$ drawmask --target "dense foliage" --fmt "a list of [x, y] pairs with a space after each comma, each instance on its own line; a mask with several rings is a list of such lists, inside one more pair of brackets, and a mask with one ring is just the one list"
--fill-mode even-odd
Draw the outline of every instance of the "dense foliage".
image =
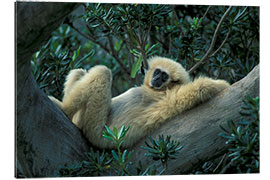
[[[88, 69], [97, 64], [103, 64], [110, 68], [113, 74], [112, 94], [115, 96], [134, 86], [142, 84], [144, 70], [147, 66], [146, 59], [155, 55], [169, 57], [181, 63], [188, 71], [198, 63], [209, 49], [211, 44], [215, 38], [213, 49], [205, 60], [196, 70], [191, 73], [193, 77], [203, 74], [215, 78], [225, 79], [231, 83], [238, 81], [249, 73], [259, 62], [259, 7], [241, 7], [213, 6], [137, 4], [106, 4], [84, 3], [66, 19], [62, 25], [53, 33], [51, 39], [37, 52], [32, 57], [32, 71], [41, 89], [46, 93], [59, 99], [63, 96], [62, 92], [65, 78], [69, 71], [76, 68]], [[242, 114], [249, 117], [248, 120], [244, 120], [239, 124], [235, 124], [231, 119], [228, 124], [230, 129], [222, 128], [225, 132], [222, 136], [228, 139], [227, 143], [231, 145], [227, 152], [216, 159], [200, 164], [188, 173], [234, 173], [259, 172], [259, 100], [250, 98], [245, 102], [246, 106]], [[127, 175], [134, 174], [138, 175], [159, 174], [154, 168], [141, 169], [138, 162], [137, 172], [130, 171], [131, 165], [128, 160], [132, 153], [120, 150], [121, 140], [113, 138], [116, 134], [107, 128], [107, 135], [105, 132], [105, 138], [116, 142], [116, 151], [108, 152], [101, 152], [91, 149], [88, 155], [88, 160], [70, 168], [63, 168], [58, 175], [63, 176], [76, 176], [112, 174], [121, 175]], [[148, 143], [144, 148], [150, 151], [148, 155], [154, 159], [161, 160], [161, 165], [166, 168], [166, 163], [170, 156], [174, 157], [182, 147], [169, 137], [165, 138], [161, 136], [159, 140], [150, 139], [152, 146]], [[221, 20], [227, 10], [229, 14]], [[216, 32], [219, 23], [221, 24], [220, 29]], [[168, 153], [160, 154], [163, 150]], [[120, 134], [126, 131], [125, 127]], [[175, 152], [168, 149], [172, 148]]]
[[[32, 60], [33, 72], [41, 88], [48, 94], [53, 95], [58, 98], [62, 98], [62, 93], [64, 78], [71, 69], [80, 67], [88, 69], [97, 64], [102, 64], [108, 66], [112, 71], [114, 79], [112, 90], [114, 96], [119, 94], [131, 87], [142, 83], [143, 75], [140, 70], [143, 62], [149, 57], [156, 55], [169, 57], [183, 64], [186, 69], [188, 70], [201, 59], [208, 49], [211, 43], [216, 28], [221, 18], [228, 7], [222, 6], [155, 5], [137, 4], [96, 4], [91, 3], [84, 4], [65, 20], [64, 24], [59, 27], [52, 35], [50, 41], [34, 54]], [[232, 7], [231, 11], [221, 24], [213, 51], [209, 56], [206, 62], [191, 74], [196, 76], [200, 73], [216, 78], [222, 78], [227, 80], [232, 83], [237, 81], [245, 76], [255, 65], [259, 63], [259, 7]]]

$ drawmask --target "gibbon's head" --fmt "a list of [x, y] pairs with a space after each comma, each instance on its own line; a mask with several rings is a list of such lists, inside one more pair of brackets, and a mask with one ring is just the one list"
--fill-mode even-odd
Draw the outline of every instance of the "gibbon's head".
[[144, 85], [156, 90], [164, 90], [168, 88], [171, 88], [176, 85], [186, 84], [186, 83], [190, 82], [190, 78], [188, 73], [182, 66], [182, 65], [168, 58], [162, 57], [153, 57], [148, 60], [149, 66], [149, 68], [145, 76], [144, 83]]

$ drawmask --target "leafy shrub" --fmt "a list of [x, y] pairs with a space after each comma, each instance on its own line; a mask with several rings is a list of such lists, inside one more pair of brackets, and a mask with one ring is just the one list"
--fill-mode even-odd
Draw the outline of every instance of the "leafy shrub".
[[151, 137], [149, 137], [149, 139], [152, 145], [151, 145], [145, 141], [146, 147], [144, 146], [140, 147], [149, 151], [145, 155], [145, 156], [149, 156], [153, 158], [153, 160], [160, 160], [162, 164], [164, 169], [168, 168], [167, 167], [167, 161], [170, 159], [176, 159], [176, 157], [181, 149], [183, 148], [183, 144], [181, 147], [179, 142], [172, 140], [171, 141], [171, 136], [167, 136], [165, 140], [163, 135], [160, 135], [158, 140], [155, 140]]
[[225, 133], [222, 133], [221, 136], [227, 139], [226, 144], [230, 145], [230, 148], [228, 150], [229, 163], [228, 163], [223, 171], [233, 171], [233, 173], [259, 173], [259, 97], [253, 98], [248, 97], [244, 102], [244, 107], [243, 105], [242, 110], [240, 113], [244, 118], [236, 125], [232, 120], [228, 121], [228, 125], [229, 129], [222, 128]]
[[121, 146], [123, 144], [126, 135], [128, 131], [129, 127], [122, 126], [119, 132], [114, 127], [112, 131], [106, 125], [103, 133], [103, 137], [113, 142], [116, 148], [109, 152], [105, 152], [104, 149], [101, 153], [99, 150], [95, 151], [92, 147], [86, 154], [87, 159], [80, 163], [72, 166], [67, 167], [63, 167], [54, 174], [58, 177], [79, 177], [90, 176], [113, 175], [123, 176], [138, 175], [158, 175], [162, 174], [167, 166], [167, 161], [170, 159], [176, 159], [179, 152], [183, 146], [179, 147], [180, 143], [176, 141], [172, 140], [170, 136], [167, 136], [165, 140], [163, 135], [159, 136], [159, 140], [155, 140], [150, 137], [150, 141], [155, 145], [152, 147], [146, 142], [147, 147], [141, 147], [149, 151], [149, 153], [144, 155], [153, 157], [154, 160], [161, 160], [163, 167], [162, 171], [158, 172], [155, 166], [148, 166], [144, 169], [140, 160], [134, 168], [134, 163], [130, 161], [133, 151], [129, 151], [126, 149], [122, 149]]

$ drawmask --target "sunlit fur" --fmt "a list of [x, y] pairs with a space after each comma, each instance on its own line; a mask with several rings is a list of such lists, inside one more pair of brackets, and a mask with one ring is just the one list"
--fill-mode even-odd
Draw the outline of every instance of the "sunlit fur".
[[[139, 87], [132, 88], [117, 97], [111, 98], [112, 73], [106, 66], [96, 66], [92, 68], [87, 72], [81, 69], [72, 70], [67, 77], [64, 90], [64, 95], [62, 102], [50, 96], [52, 101], [60, 107], [72, 121], [76, 125], [80, 128], [91, 143], [101, 148], [112, 148], [114, 145], [102, 136], [105, 124], [111, 128], [115, 127], [119, 130], [122, 125], [130, 126], [123, 147], [130, 147], [140, 140], [140, 139], [156, 129], [163, 123], [170, 118], [175, 116], [193, 107], [198, 104], [206, 101], [230, 85], [225, 80], [216, 80], [206, 77], [200, 77], [192, 81], [184, 68], [178, 63], [167, 58], [159, 57], [149, 58], [149, 64], [150, 68], [147, 72], [144, 80], [144, 84]], [[151, 80], [153, 72], [157, 67], [169, 73], [169, 78], [165, 86], [158, 90], [151, 88]]]

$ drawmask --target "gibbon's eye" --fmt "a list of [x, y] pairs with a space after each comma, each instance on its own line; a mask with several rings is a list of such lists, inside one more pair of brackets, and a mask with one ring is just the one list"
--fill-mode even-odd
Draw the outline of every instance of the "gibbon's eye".
[[168, 80], [169, 76], [166, 72], [162, 72], [161, 77], [162, 78], [162, 82], [166, 82]]
[[154, 72], [153, 76], [155, 77], [156, 76], [160, 74], [161, 70], [160, 69], [156, 69]]
[[171, 83], [178, 84], [180, 83], [180, 80], [172, 80]]

